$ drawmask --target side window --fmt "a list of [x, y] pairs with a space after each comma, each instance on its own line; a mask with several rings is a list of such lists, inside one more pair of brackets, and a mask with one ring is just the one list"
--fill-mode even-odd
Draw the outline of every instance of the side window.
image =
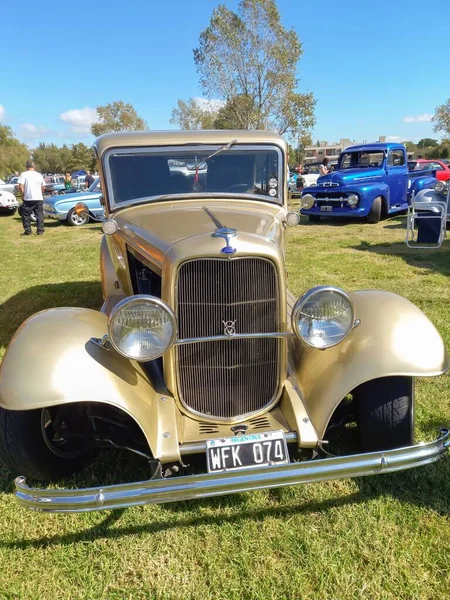
[[389, 153], [388, 164], [390, 166], [401, 166], [405, 165], [405, 156], [403, 151], [399, 149], [400, 150], [394, 150]]
[[443, 167], [438, 163], [432, 162], [434, 163], [430, 163], [433, 170], [443, 170]]

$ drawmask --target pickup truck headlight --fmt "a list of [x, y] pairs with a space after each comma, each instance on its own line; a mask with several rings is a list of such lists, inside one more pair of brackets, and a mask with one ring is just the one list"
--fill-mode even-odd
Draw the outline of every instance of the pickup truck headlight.
[[347, 201], [348, 205], [352, 208], [356, 206], [358, 204], [359, 200], [357, 194], [349, 194], [347, 197]]
[[438, 181], [434, 186], [434, 190], [439, 193], [444, 193], [446, 188], [446, 182], [440, 181]]
[[292, 328], [296, 335], [308, 345], [316, 348], [325, 349], [339, 344], [349, 333], [353, 327], [355, 316], [353, 304], [348, 295], [340, 289], [326, 286], [318, 286], [305, 293], [295, 304], [292, 313]]
[[117, 352], [123, 356], [143, 362], [158, 358], [168, 351], [175, 341], [176, 333], [176, 319], [171, 309], [161, 299], [148, 295], [136, 295], [123, 300], [115, 306], [109, 318], [108, 325], [108, 335], [112, 345]]

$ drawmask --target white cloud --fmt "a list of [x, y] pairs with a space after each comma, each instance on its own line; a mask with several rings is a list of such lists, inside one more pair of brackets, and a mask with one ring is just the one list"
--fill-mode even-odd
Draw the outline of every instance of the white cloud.
[[433, 116], [432, 114], [425, 113], [420, 115], [414, 116], [404, 116], [403, 121], [408, 123], [415, 122], [429, 122], [431, 121]]
[[216, 112], [226, 104], [224, 101], [217, 99], [208, 99], [200, 97], [194, 97], [193, 99], [194, 101], [200, 109], [211, 112]]
[[36, 140], [44, 136], [50, 132], [46, 127], [39, 126], [29, 123], [24, 123], [19, 125], [19, 137], [25, 141], [31, 141]]
[[59, 118], [64, 122], [69, 124], [72, 132], [85, 134], [90, 133], [92, 124], [97, 121], [97, 112], [95, 108], [87, 107], [80, 109], [71, 109], [61, 114]]
[[3, 105], [0, 105], [0, 123], [4, 121], [6, 111]]

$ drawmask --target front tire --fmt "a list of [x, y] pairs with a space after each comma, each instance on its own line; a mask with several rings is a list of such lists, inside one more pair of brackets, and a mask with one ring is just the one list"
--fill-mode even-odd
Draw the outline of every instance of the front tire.
[[72, 226], [81, 226], [87, 224], [89, 220], [89, 215], [81, 216], [76, 214], [75, 210], [71, 209], [68, 213], [67, 218], [67, 223]]
[[66, 456], [61, 452], [57, 453], [50, 450], [51, 444], [44, 437], [46, 429], [42, 426], [43, 420], [43, 409], [24, 411], [11, 411], [0, 408], [0, 457], [15, 476], [22, 475], [28, 478], [41, 481], [49, 481], [73, 474], [82, 467], [91, 449], [84, 451], [75, 456], [71, 453]]
[[414, 444], [414, 392], [413, 377], [394, 376], [377, 379], [364, 383], [354, 390], [353, 398], [356, 403], [356, 412], [361, 446], [364, 451], [384, 450], [408, 446]]
[[375, 199], [367, 216], [367, 219], [368, 223], [375, 224], [379, 222], [381, 218], [382, 210], [382, 199], [380, 195], [379, 197], [375, 198]]

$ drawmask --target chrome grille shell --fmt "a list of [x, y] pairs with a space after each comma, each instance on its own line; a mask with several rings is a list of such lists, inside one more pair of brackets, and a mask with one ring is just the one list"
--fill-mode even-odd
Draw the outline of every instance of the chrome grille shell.
[[[269, 338], [237, 340], [231, 336], [229, 340], [182, 345], [176, 348], [176, 382], [179, 401], [189, 413], [209, 419], [230, 421], [241, 420], [270, 408], [278, 400], [281, 379], [280, 372], [284, 360], [285, 340]], [[281, 327], [280, 296], [280, 284], [276, 264], [264, 257], [238, 257], [233, 259], [221, 258], [200, 258], [187, 261], [179, 266], [176, 280], [175, 309], [177, 317], [179, 338], [207, 337], [224, 334], [227, 320], [233, 322], [236, 333], [257, 333], [279, 331]]]

